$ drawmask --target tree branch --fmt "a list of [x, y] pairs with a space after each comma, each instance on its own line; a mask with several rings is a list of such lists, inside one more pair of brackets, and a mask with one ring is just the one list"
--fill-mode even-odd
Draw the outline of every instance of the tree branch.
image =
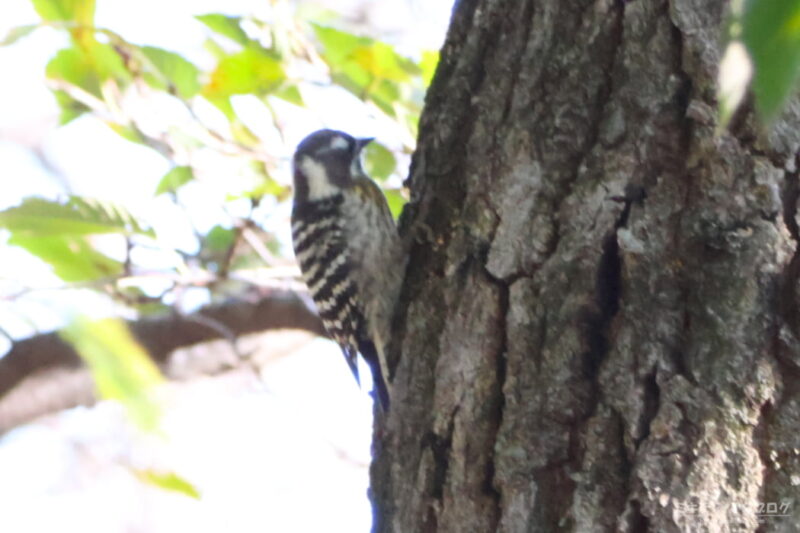
[[[295, 291], [272, 290], [267, 294], [251, 300], [241, 299], [209, 306], [195, 313], [187, 315], [176, 314], [127, 322], [131, 331], [157, 364], [165, 364], [173, 350], [233, 335], [238, 336], [273, 329], [300, 329], [324, 336], [324, 330], [318, 317]], [[10, 351], [0, 358], [0, 433], [40, 415], [90, 402], [92, 397], [90, 379], [74, 377], [79, 374], [74, 371], [83, 367], [83, 363], [70, 344], [63, 341], [56, 331], [35, 336], [15, 343]], [[41, 393], [57, 380], [72, 391], [62, 400], [43, 399]], [[209, 327], [208, 323], [215, 323], [220, 327]], [[37, 405], [24, 405], [32, 402]]]

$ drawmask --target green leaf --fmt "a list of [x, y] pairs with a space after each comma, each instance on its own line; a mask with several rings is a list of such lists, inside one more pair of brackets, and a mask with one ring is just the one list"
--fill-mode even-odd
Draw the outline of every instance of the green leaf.
[[238, 117], [234, 109], [229, 95], [209, 94], [207, 86], [204, 90], [203, 96], [223, 113], [229, 122], [231, 134], [235, 141], [245, 146], [255, 146], [259, 144], [259, 139]]
[[365, 37], [361, 37], [336, 29], [318, 25], [314, 25], [314, 29], [317, 36], [324, 48], [324, 56], [332, 68], [342, 69], [353, 63], [359, 66], [374, 78], [399, 82], [409, 81], [412, 75], [420, 75], [420, 68], [413, 61], [397, 53], [393, 47], [386, 43]]
[[244, 198], [259, 200], [267, 196], [274, 197], [278, 202], [287, 199], [290, 194], [289, 187], [278, 182], [270, 176], [263, 162], [257, 161], [251, 161], [248, 166], [243, 169], [242, 173], [246, 180], [245, 186], [240, 190], [229, 193], [226, 197], [226, 201], [232, 201]]
[[230, 122], [232, 136], [234, 140], [245, 146], [255, 146], [259, 144], [259, 140], [256, 134], [237, 117], [234, 117]]
[[176, 166], [167, 172], [160, 181], [156, 189], [155, 195], [159, 195], [168, 192], [174, 192], [185, 184], [193, 180], [194, 176], [192, 168], [188, 166]]
[[9, 230], [12, 234], [24, 236], [36, 237], [66, 235], [80, 235], [110, 233], [137, 234], [153, 236], [152, 230], [146, 229], [129, 213], [119, 206], [109, 203], [76, 196], [72, 196], [64, 203], [29, 196], [19, 205], [0, 212], [0, 226]]
[[234, 17], [221, 14], [212, 13], [212, 14], [199, 15], [194, 17], [213, 31], [228, 38], [241, 45], [245, 46], [251, 41], [241, 27], [241, 17]]
[[48, 78], [66, 81], [90, 93], [99, 98], [103, 97], [101, 87], [103, 81], [112, 77], [122, 80], [129, 80], [130, 76], [121, 59], [112, 46], [102, 43], [95, 42], [84, 47], [75, 46], [61, 50], [51, 59], [46, 68], [46, 73]]
[[7, 46], [12, 44], [23, 38], [31, 33], [39, 27], [38, 25], [26, 25], [22, 26], [18, 26], [10, 29], [4, 38], [0, 42], [0, 46]]
[[398, 219], [407, 201], [400, 190], [396, 189], [385, 189], [384, 192], [390, 210], [394, 219]]
[[756, 106], [765, 120], [769, 121], [777, 115], [796, 82], [800, 68], [800, 0], [750, 0], [746, 5], [743, 21], [742, 38], [750, 53], [754, 66], [754, 75], [752, 85]]
[[227, 54], [223, 47], [220, 46], [215, 40], [211, 39], [207, 39], [204, 41], [203, 48], [205, 49], [218, 61], [224, 58]]
[[232, 228], [227, 228], [220, 225], [215, 225], [206, 235], [204, 241], [204, 247], [211, 252], [222, 252], [227, 251], [234, 242], [236, 238], [236, 231]]
[[419, 63], [423, 85], [427, 88], [430, 84], [437, 68], [439, 60], [439, 55], [438, 51], [426, 50], [422, 52], [422, 57], [420, 63]]
[[258, 94], [267, 93], [277, 88], [286, 77], [280, 62], [262, 50], [250, 48], [228, 56], [221, 60], [211, 75], [211, 79], [204, 89], [204, 95], [213, 98], [238, 94]]
[[131, 76], [122, 59], [116, 49], [111, 45], [94, 41], [89, 45], [84, 47], [89, 58], [90, 63], [102, 81], [111, 78], [125, 81], [130, 80]]
[[95, 0], [32, 0], [33, 6], [44, 21], [75, 23], [68, 26], [72, 38], [83, 48], [87, 48], [97, 43], [94, 33]]
[[86, 55], [82, 50], [76, 47], [59, 50], [56, 54], [48, 63], [46, 69], [47, 78], [62, 80], [66, 81], [100, 98], [102, 97], [100, 86], [100, 81], [93, 69], [91, 63]]
[[92, 25], [95, 9], [95, 0], [32, 0], [33, 5], [38, 14], [46, 21], [73, 21], [88, 26]]
[[329, 27], [323, 26], [316, 24], [311, 24], [318, 39], [323, 46], [326, 60], [333, 66], [339, 66], [351, 59], [355, 50], [360, 47], [369, 45], [371, 40], [367, 38], [358, 36]]
[[220, 225], [215, 225], [205, 236], [202, 240], [201, 250], [198, 257], [199, 257], [203, 266], [211, 271], [220, 272], [223, 268], [227, 269], [230, 265], [229, 261], [234, 256], [229, 256], [229, 253], [233, 253], [232, 247], [235, 246], [238, 232], [235, 228], [227, 228]]
[[376, 78], [400, 82], [404, 82], [410, 80], [410, 73], [416, 70], [415, 65], [409, 60], [397, 54], [390, 45], [378, 41], [374, 41], [367, 45], [357, 47], [353, 52], [353, 58], [359, 65]]
[[84, 282], [107, 278], [120, 274], [124, 268], [121, 263], [108, 257], [94, 249], [84, 236], [70, 235], [33, 235], [32, 234], [12, 234], [7, 243], [12, 245], [19, 246], [46, 262], [52, 268], [55, 275], [67, 282]]
[[373, 102], [392, 118], [397, 118], [397, 113], [394, 107], [400, 103], [401, 95], [398, 85], [388, 80], [382, 80], [373, 84], [369, 94]]
[[324, 49], [322, 56], [328, 64], [334, 81], [360, 98], [372, 101], [391, 117], [397, 117], [396, 107], [402, 95], [401, 87], [407, 87], [409, 92], [414, 78], [422, 74], [420, 67], [410, 60], [400, 55], [388, 44], [364, 37], [360, 37], [338, 30], [318, 25], [313, 25], [315, 32]]
[[275, 96], [300, 107], [304, 107], [305, 105], [299, 89], [296, 84], [291, 84], [289, 85], [284, 85], [273, 94]]
[[135, 469], [133, 473], [143, 482], [157, 487], [166, 490], [180, 493], [194, 499], [200, 499], [200, 493], [191, 483], [173, 472], [159, 472], [152, 470], [141, 470]]
[[110, 121], [104, 121], [107, 126], [113, 131], [126, 140], [139, 144], [146, 144], [144, 136], [136, 126], [132, 124], [122, 124]]
[[367, 173], [376, 180], [383, 181], [387, 179], [394, 171], [396, 167], [396, 160], [393, 153], [383, 145], [373, 141], [364, 148], [364, 161]]
[[55, 90], [53, 93], [57, 103], [61, 109], [61, 113], [59, 117], [59, 124], [64, 125], [66, 124], [90, 110], [87, 106], [71, 97], [68, 93], [60, 90]]
[[237, 117], [232, 105], [230, 97], [225, 95], [220, 95], [208, 94], [208, 90], [204, 90], [203, 96], [213, 105], [222, 112], [229, 121], [234, 121]]
[[79, 317], [59, 334], [72, 345], [91, 371], [98, 391], [102, 398], [121, 402], [133, 422], [140, 428], [147, 431], [157, 430], [162, 411], [154, 395], [154, 387], [165, 382], [158, 369], [146, 352], [134, 338], [123, 321], [116, 319], [106, 319], [94, 321]]
[[151, 46], [144, 46], [140, 49], [157, 73], [157, 77], [147, 76], [146, 80], [151, 85], [157, 88], [166, 89], [184, 99], [188, 99], [199, 93], [201, 86], [199, 79], [199, 70], [195, 65], [177, 53]]

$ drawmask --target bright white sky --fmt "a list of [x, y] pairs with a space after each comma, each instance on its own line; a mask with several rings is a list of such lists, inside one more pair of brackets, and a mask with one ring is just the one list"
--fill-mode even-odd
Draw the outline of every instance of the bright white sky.
[[[144, 438], [131, 432], [116, 405], [104, 404], [92, 409], [79, 409], [12, 432], [0, 439], [0, 532], [33, 533], [58, 530], [111, 533], [133, 531], [249, 532], [368, 531], [372, 520], [367, 497], [372, 401], [356, 387], [337, 348], [327, 341], [306, 342], [301, 350], [266, 367], [260, 380], [238, 374], [187, 386], [173, 385], [166, 392], [169, 407], [163, 439]], [[52, 30], [41, 30], [12, 46], [0, 49], [0, 72], [5, 73], [0, 89], [0, 155], [3, 189], [0, 210], [30, 195], [53, 197], [68, 191], [120, 202], [154, 226], [166, 246], [185, 246], [192, 238], [186, 214], [151, 194], [170, 164], [152, 151], [123, 140], [92, 117], [78, 119], [64, 128], [54, 129], [58, 110], [43, 82], [44, 65], [66, 39]], [[133, 42], [176, 50], [201, 64], [208, 59], [201, 50], [207, 30], [190, 15], [214, 12], [233, 14], [257, 13], [264, 0], [140, 0], [133, 2], [98, 0], [96, 24], [113, 29]], [[58, 326], [76, 310], [100, 316], [113, 313], [113, 304], [87, 291], [37, 291], [8, 305], [1, 299], [21, 286], [46, 287], [58, 285], [48, 268], [22, 251], [4, 245], [0, 234], [0, 326], [19, 337]], [[452, 4], [451, 0], [328, 0], [327, 7], [346, 12], [365, 2], [377, 34], [411, 51], [440, 46]], [[358, 100], [342, 91], [310, 90], [303, 95], [312, 113], [291, 111], [288, 132], [292, 144], [314, 129], [334, 126], [358, 135], [376, 136], [391, 148], [405, 141], [384, 118], [366, 115]], [[170, 468], [196, 485], [204, 495], [199, 502], [141, 485], [125, 466]], [[228, 216], [208, 206], [217, 192], [212, 188], [187, 192], [187, 201], [197, 207], [189, 215], [197, 225], [209, 227]], [[0, 38], [9, 28], [38, 20], [28, 0], [3, 0], [0, 10]], [[236, 103], [253, 121], [247, 124], [264, 140], [271, 136], [262, 107], [243, 97]], [[231, 170], [211, 156], [204, 166], [222, 174]], [[271, 219], [286, 232], [286, 213], [277, 213]], [[204, 296], [200, 294], [186, 306], [202, 304]]]

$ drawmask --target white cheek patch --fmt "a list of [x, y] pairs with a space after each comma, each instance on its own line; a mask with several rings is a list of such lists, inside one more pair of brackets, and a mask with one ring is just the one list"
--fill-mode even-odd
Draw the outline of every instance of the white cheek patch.
[[361, 157], [362, 156], [358, 155], [352, 159], [350, 165], [350, 172], [351, 176], [361, 176], [365, 174], [361, 165]]
[[312, 201], [321, 199], [335, 195], [339, 192], [338, 188], [331, 184], [326, 171], [323, 165], [317, 162], [310, 157], [305, 156], [300, 163], [301, 170], [307, 180], [308, 186], [308, 199]]
[[346, 139], [340, 136], [334, 136], [330, 143], [330, 149], [335, 150], [343, 150], [349, 148], [349, 145]]

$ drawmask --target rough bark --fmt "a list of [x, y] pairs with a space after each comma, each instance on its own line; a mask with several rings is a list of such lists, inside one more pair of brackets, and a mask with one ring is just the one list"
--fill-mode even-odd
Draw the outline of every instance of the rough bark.
[[[325, 334], [318, 316], [295, 291], [274, 290], [255, 298], [244, 297], [229, 302], [212, 305], [188, 315], [175, 314], [128, 322], [131, 331], [158, 365], [164, 365], [176, 349], [222, 338], [235, 339], [242, 335], [274, 329], [301, 329], [320, 335]], [[82, 361], [69, 344], [62, 340], [57, 332], [38, 335], [16, 342], [9, 351], [0, 358], [0, 434], [14, 427], [41, 415], [80, 405], [87, 405], [94, 401], [94, 386], [90, 376], [83, 369]]]
[[[519, 0], [463, 0], [457, 2], [437, 73], [427, 99], [410, 178], [412, 200], [404, 231], [415, 235], [392, 347], [394, 394], [392, 411], [376, 425], [375, 458], [371, 473], [377, 532], [687, 531], [793, 531], [800, 522], [800, 333], [797, 285], [799, 271], [796, 156], [800, 140], [800, 106], [793, 104], [768, 133], [758, 130], [753, 115], [745, 108], [729, 131], [715, 135], [715, 82], [726, 3], [720, 0]], [[764, 516], [760, 504], [778, 504], [788, 517]]]

